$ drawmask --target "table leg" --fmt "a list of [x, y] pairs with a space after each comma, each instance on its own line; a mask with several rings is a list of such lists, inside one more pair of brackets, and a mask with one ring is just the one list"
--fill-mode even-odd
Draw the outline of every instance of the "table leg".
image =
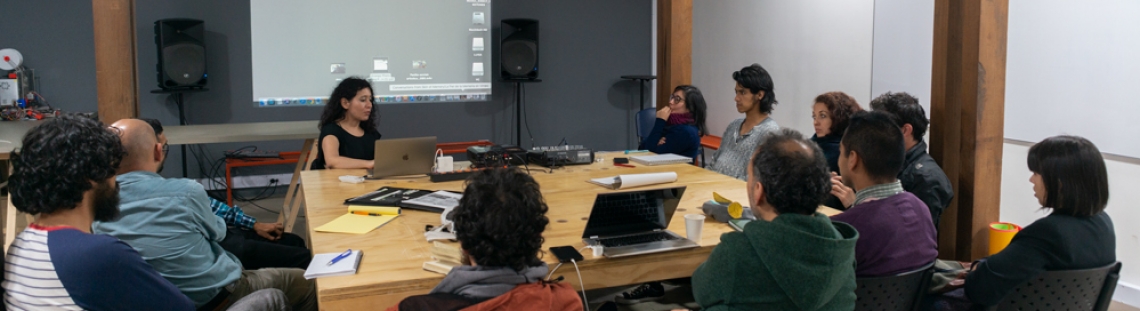
[[[310, 138], [305, 140], [287, 190], [284, 203], [278, 218], [278, 222], [286, 225], [285, 232], [292, 232], [292, 225], [296, 216], [296, 212], [291, 210], [291, 206], [297, 206], [301, 198], [295, 198], [299, 188], [300, 174], [306, 167], [311, 149], [314, 145], [315, 139]], [[287, 218], [286, 215], [293, 215]]]
[[297, 197], [290, 209], [289, 216], [284, 229], [287, 233], [288, 232], [292, 233], [299, 211], [302, 206], [304, 199], [303, 185], [298, 185]]
[[[14, 240], [16, 232], [16, 210], [12, 204], [11, 195], [11, 190], [9, 187], [9, 193], [6, 204], [3, 207], [2, 216], [3, 214], [3, 235], [4, 243], [3, 245], [5, 252]], [[7, 172], [11, 172], [12, 168], [9, 160], [7, 164]]]

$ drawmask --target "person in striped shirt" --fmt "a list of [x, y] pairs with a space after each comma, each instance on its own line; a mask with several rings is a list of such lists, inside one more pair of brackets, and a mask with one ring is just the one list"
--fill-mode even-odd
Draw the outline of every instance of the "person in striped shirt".
[[10, 182], [12, 204], [21, 212], [37, 215], [29, 227], [16, 236], [5, 258], [4, 301], [9, 310], [194, 310], [194, 303], [144, 261], [134, 249], [112, 236], [91, 234], [92, 221], [114, 219], [118, 214], [118, 188], [114, 175], [125, 153], [118, 136], [97, 121], [77, 116], [66, 115], [46, 122], [30, 130], [23, 140], [23, 149], [13, 156], [14, 169]]

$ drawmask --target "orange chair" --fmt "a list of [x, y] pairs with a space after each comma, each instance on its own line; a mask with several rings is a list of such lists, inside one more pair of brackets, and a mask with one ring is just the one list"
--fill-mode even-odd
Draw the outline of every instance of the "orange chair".
[[699, 166], [704, 167], [705, 159], [705, 153], [703, 149], [705, 148], [713, 150], [718, 150], [722, 140], [722, 138], [718, 136], [712, 135], [705, 135], [701, 137], [701, 145], [702, 149], [700, 153], [700, 157]]

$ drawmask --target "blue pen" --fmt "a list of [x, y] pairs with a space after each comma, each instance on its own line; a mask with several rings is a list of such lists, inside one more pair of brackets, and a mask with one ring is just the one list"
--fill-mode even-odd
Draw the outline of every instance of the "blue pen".
[[636, 153], [640, 153], [649, 152], [648, 150], [627, 150], [623, 153], [627, 154]]
[[329, 262], [328, 262], [326, 266], [330, 266], [347, 257], [352, 254], [352, 250], [348, 249], [343, 253], [334, 258]]

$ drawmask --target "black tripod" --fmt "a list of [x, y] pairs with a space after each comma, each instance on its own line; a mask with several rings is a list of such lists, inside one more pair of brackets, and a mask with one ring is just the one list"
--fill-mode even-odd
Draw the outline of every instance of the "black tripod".
[[[184, 112], [184, 94], [189, 93], [206, 91], [209, 89], [203, 88], [198, 88], [194, 89], [162, 89], [149, 91], [153, 94], [173, 94], [178, 109], [179, 117], [179, 124], [185, 126], [187, 124]], [[186, 144], [180, 144], [181, 152], [181, 162], [183, 178], [188, 178], [187, 167]]]

